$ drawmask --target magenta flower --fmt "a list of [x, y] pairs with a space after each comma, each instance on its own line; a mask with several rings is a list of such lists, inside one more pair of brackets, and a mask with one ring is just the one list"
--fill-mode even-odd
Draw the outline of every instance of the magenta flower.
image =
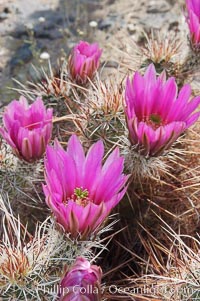
[[125, 184], [128, 177], [122, 174], [123, 169], [124, 159], [119, 156], [119, 149], [117, 148], [111, 153], [102, 167], [102, 162], [104, 151], [103, 142], [99, 141], [93, 145], [85, 156], [83, 148], [80, 142], [76, 136], [72, 135], [73, 136], [69, 139], [67, 151], [66, 152], [56, 140], [54, 147], [48, 146], [46, 154], [45, 167], [46, 181], [47, 185], [43, 187], [46, 198], [46, 203], [51, 209], [57, 222], [61, 225], [65, 231], [75, 238], [79, 236], [83, 239], [92, 233], [94, 233], [103, 222], [110, 212], [112, 208], [116, 206], [125, 194], [126, 190]]
[[125, 111], [130, 140], [133, 146], [142, 154], [146, 156], [158, 156], [171, 146], [174, 141], [189, 127], [197, 120], [200, 114], [199, 112], [194, 113], [200, 102], [200, 96], [193, 98], [190, 102], [191, 90], [190, 85], [184, 85], [177, 96], [178, 89], [174, 77], [170, 77], [166, 82], [165, 73], [163, 73], [156, 79], [156, 71], [154, 66], [152, 63], [142, 77], [139, 72], [135, 72], [132, 82], [127, 78], [125, 95], [126, 103]]
[[14, 152], [18, 157], [23, 159], [28, 162], [32, 162], [36, 160], [41, 158], [51, 137], [52, 131], [52, 109], [45, 109], [42, 99], [38, 98], [36, 100], [32, 105], [28, 106], [27, 100], [21, 96], [19, 100], [20, 101], [14, 100], [7, 106], [5, 111], [3, 115], [3, 120], [4, 128], [0, 128], [0, 132], [3, 137], [12, 148]]
[[188, 25], [189, 27], [191, 39], [191, 41], [193, 45], [198, 47], [200, 42], [200, 0], [186, 0], [186, 5], [188, 13], [187, 20]]
[[71, 78], [77, 82], [77, 83], [84, 84], [87, 82], [88, 78], [92, 79], [95, 73], [99, 66], [99, 62], [102, 51], [99, 47], [97, 43], [90, 44], [84, 41], [80, 41], [74, 48], [70, 56], [69, 61], [69, 69]]
[[101, 268], [95, 265], [91, 265], [90, 262], [82, 257], [78, 257], [73, 265], [62, 280], [60, 284], [61, 291], [61, 295], [59, 301], [101, 301], [101, 290], [100, 286], [102, 274]]

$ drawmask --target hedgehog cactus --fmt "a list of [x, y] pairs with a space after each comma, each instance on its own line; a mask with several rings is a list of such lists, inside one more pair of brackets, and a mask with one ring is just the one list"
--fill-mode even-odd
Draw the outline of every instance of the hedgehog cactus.
[[106, 151], [108, 151], [119, 141], [119, 137], [123, 135], [125, 127], [125, 121], [123, 109], [124, 95], [123, 91], [122, 82], [118, 83], [117, 78], [113, 79], [109, 79], [105, 81], [101, 81], [98, 77], [96, 81], [89, 89], [86, 95], [86, 102], [81, 105], [81, 110], [80, 117], [82, 117], [80, 122], [81, 128], [81, 133], [83, 138], [89, 143], [99, 141], [97, 140], [102, 139], [104, 143]]
[[129, 132], [129, 138], [131, 143], [140, 154], [147, 157], [158, 156], [162, 155], [167, 150], [171, 147], [171, 146], [183, 132], [196, 122], [200, 114], [200, 112], [194, 112], [200, 103], [200, 96], [194, 98], [190, 101], [191, 93], [190, 85], [183, 86], [178, 95], [177, 86], [174, 77], [170, 77], [166, 82], [165, 73], [162, 73], [160, 76], [156, 77], [156, 71], [153, 64], [148, 67], [148, 68], [144, 76], [141, 76], [139, 72], [136, 72], [131, 82], [128, 77], [126, 85], [126, 105], [125, 112], [127, 120], [127, 125]]
[[56, 140], [54, 147], [48, 146], [45, 164], [45, 172], [46, 184], [43, 188], [46, 198], [46, 203], [51, 209], [58, 224], [62, 226], [65, 232], [71, 234], [71, 238], [76, 238], [87, 239], [98, 230], [112, 209], [120, 202], [126, 191], [126, 184], [128, 177], [123, 174], [123, 168], [124, 158], [120, 157], [118, 147], [113, 151], [102, 166], [102, 162], [104, 151], [103, 143], [99, 141], [93, 145], [85, 156], [83, 148], [77, 137], [74, 135], [70, 138], [66, 152]]
[[69, 59], [68, 67], [70, 76], [76, 83], [81, 84], [86, 84], [88, 81], [88, 79], [92, 80], [98, 68], [100, 63], [100, 59], [102, 52], [97, 43], [89, 44], [90, 43], [84, 41], [80, 41], [73, 49]]
[[19, 101], [14, 100], [7, 106], [5, 111], [3, 115], [3, 119], [4, 127], [0, 129], [1, 134], [8, 144], [12, 147], [13, 151], [19, 158], [23, 159], [27, 162], [33, 162], [39, 159], [41, 159], [45, 151], [47, 145], [50, 140], [52, 131], [52, 109], [46, 109], [41, 98], [37, 98], [33, 104], [29, 106], [27, 101], [24, 97], [20, 97]]
[[194, 49], [198, 50], [200, 45], [200, 1], [198, 0], [186, 0], [187, 13], [188, 13], [187, 17], [187, 21], [190, 33], [190, 38], [191, 44]]
[[100, 286], [102, 274], [101, 268], [95, 265], [91, 265], [89, 261], [82, 257], [78, 257], [75, 262], [70, 269], [66, 274], [60, 283], [61, 291], [60, 301], [68, 301], [72, 300], [77, 301], [85, 300], [90, 301], [101, 301], [101, 290]]

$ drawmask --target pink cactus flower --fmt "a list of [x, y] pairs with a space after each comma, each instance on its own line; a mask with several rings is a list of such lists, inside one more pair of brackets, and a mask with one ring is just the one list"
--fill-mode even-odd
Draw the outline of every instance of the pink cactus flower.
[[188, 14], [187, 15], [187, 22], [189, 27], [191, 39], [191, 42], [193, 46], [199, 48], [200, 44], [200, 0], [186, 0], [186, 5]]
[[62, 280], [60, 284], [60, 290], [61, 292], [59, 301], [101, 301], [101, 290], [100, 286], [102, 274], [101, 268], [95, 265], [91, 265], [90, 262], [82, 257], [78, 257], [73, 265]]
[[80, 41], [74, 48], [70, 56], [69, 61], [69, 70], [71, 78], [80, 84], [85, 84], [88, 80], [89, 79], [87, 78], [92, 79], [95, 73], [99, 66], [99, 62], [102, 51], [99, 47], [97, 43], [90, 44], [84, 41]]
[[170, 147], [175, 140], [189, 127], [196, 122], [200, 114], [199, 112], [194, 113], [200, 102], [200, 96], [193, 98], [190, 102], [191, 89], [189, 84], [184, 85], [178, 94], [178, 89], [174, 78], [172, 77], [167, 80], [164, 72], [156, 78], [156, 69], [152, 63], [143, 76], [138, 72], [135, 73], [133, 80], [127, 79], [125, 95], [126, 105], [125, 111], [131, 144], [142, 154], [146, 156], [157, 156], [161, 154]]
[[33, 104], [29, 106], [26, 99], [22, 95], [19, 100], [20, 101], [14, 100], [7, 106], [5, 111], [3, 115], [3, 121], [4, 127], [0, 129], [0, 133], [6, 141], [12, 148], [15, 154], [21, 159], [23, 159], [28, 162], [33, 162], [41, 158], [45, 151], [46, 146], [51, 138], [52, 130], [52, 109], [46, 109], [42, 100], [43, 99], [37, 98]]
[[56, 220], [62, 227], [66, 233], [70, 233], [73, 238], [85, 239], [92, 233], [94, 233], [104, 221], [110, 212], [112, 208], [116, 206], [125, 194], [126, 190], [125, 184], [129, 176], [122, 175], [124, 159], [119, 156], [119, 150], [117, 147], [110, 155], [102, 167], [102, 162], [104, 151], [103, 142], [99, 141], [90, 148], [86, 157], [82, 146], [76, 135], [72, 135], [68, 143], [67, 152], [62, 148], [58, 141], [55, 141], [54, 147], [50, 146], [47, 147], [45, 166], [46, 186], [43, 186], [47, 204], [51, 209]]

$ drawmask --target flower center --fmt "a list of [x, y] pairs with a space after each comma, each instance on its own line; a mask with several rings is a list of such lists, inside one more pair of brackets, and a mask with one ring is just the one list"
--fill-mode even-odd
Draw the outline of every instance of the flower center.
[[149, 120], [150, 118], [150, 121], [157, 125], [160, 125], [162, 122], [162, 120], [160, 116], [156, 114], [151, 114]]
[[164, 121], [163, 121], [161, 116], [157, 114], [151, 114], [150, 116], [145, 117], [144, 116], [142, 121], [146, 123], [146, 124], [150, 126], [155, 130], [161, 126], [164, 125]]
[[87, 205], [90, 201], [89, 196], [88, 198], [89, 194], [89, 193], [87, 189], [83, 189], [82, 187], [80, 188], [76, 188], [74, 189], [74, 193], [69, 197], [66, 198], [68, 199], [63, 202], [66, 206], [67, 205], [69, 200], [73, 200], [75, 203], [84, 207], [88, 206]]

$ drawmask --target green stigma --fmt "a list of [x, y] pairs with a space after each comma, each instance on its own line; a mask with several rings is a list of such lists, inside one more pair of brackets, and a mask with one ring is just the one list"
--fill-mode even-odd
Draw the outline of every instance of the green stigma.
[[160, 116], [156, 114], [151, 114], [150, 117], [150, 121], [152, 121], [154, 123], [159, 125], [160, 123], [161, 125], [162, 120]]
[[83, 188], [75, 188], [74, 191], [74, 195], [79, 198], [82, 199], [87, 198], [89, 194], [87, 189], [83, 190]]

